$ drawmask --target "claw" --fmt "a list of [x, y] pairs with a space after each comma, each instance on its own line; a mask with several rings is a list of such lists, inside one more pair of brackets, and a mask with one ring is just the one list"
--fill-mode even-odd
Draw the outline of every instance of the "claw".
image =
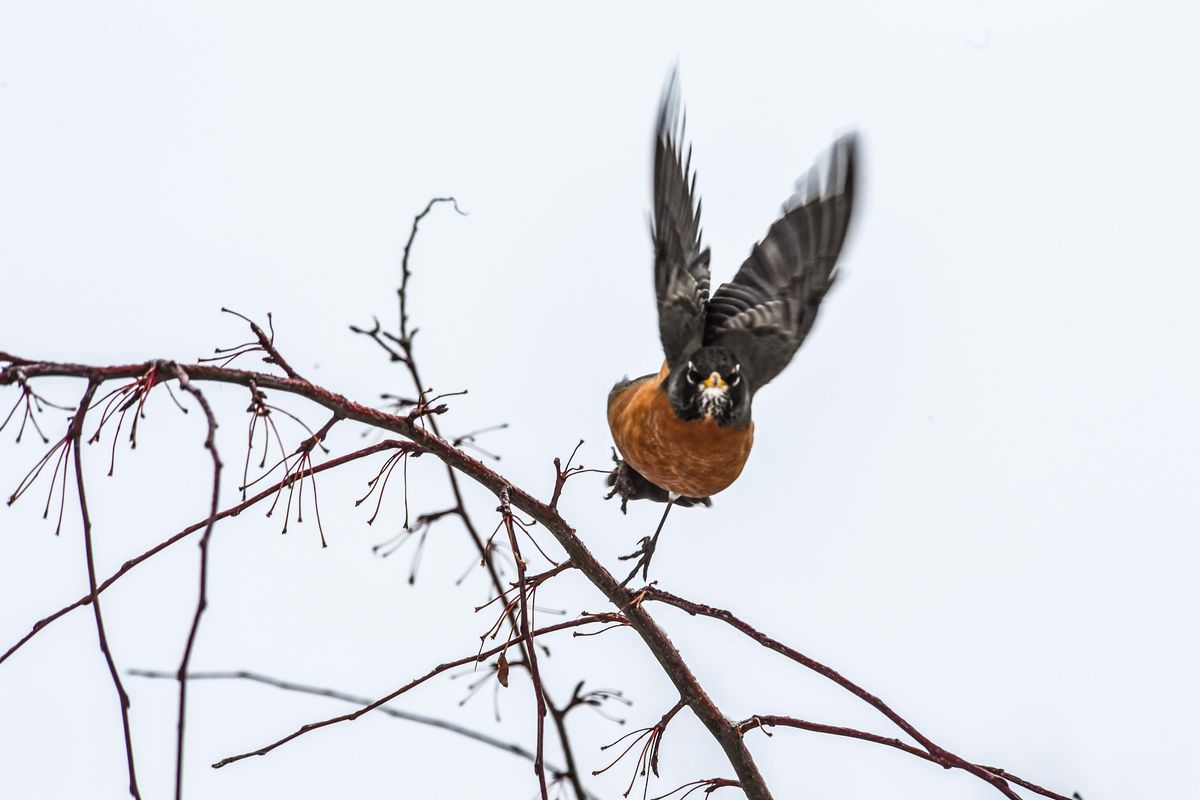
[[621, 587], [627, 586], [640, 570], [643, 582], [648, 579], [648, 572], [651, 560], [656, 549], [657, 542], [665, 524], [668, 515], [675, 502], [672, 498], [667, 504], [663, 514], [653, 535], [644, 537], [640, 540], [638, 550], [630, 554], [618, 558], [623, 561], [639, 558], [632, 570], [622, 582]]
[[604, 498], [608, 500], [619, 494], [621, 498], [620, 510], [623, 514], [627, 513], [627, 504], [630, 499], [636, 499], [639, 495], [639, 488], [635, 478], [641, 477], [618, 456], [617, 451], [613, 448], [613, 459], [617, 466], [611, 471], [607, 479], [607, 483], [611, 488]]

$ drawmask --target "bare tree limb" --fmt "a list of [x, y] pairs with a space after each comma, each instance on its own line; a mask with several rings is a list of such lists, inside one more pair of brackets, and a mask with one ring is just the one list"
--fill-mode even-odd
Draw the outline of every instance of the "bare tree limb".
[[[188, 680], [239, 680], [258, 683], [286, 691], [328, 698], [360, 706], [369, 705], [373, 699], [328, 688], [297, 683], [276, 678], [251, 671], [237, 670], [233, 671], [193, 671], [188, 673]], [[522, 758], [532, 763], [536, 758], [536, 754], [516, 743], [505, 741], [484, 733], [450, 721], [384, 705], [378, 708], [377, 712], [394, 718], [444, 730], [487, 745]], [[154, 679], [176, 679], [176, 673], [156, 670], [131, 669], [126, 672], [133, 676]], [[567, 775], [567, 769], [548, 764], [546, 769], [557, 775]]]
[[[418, 397], [423, 397], [426, 387], [422, 380], [415, 354], [413, 340], [417, 330], [410, 330], [407, 308], [411, 275], [410, 256], [420, 223], [437, 204], [450, 203], [459, 216], [466, 216], [453, 196], [432, 198], [415, 217], [402, 253], [400, 284], [397, 290], [399, 310], [397, 335], [392, 335], [383, 331], [377, 318], [371, 331], [350, 327], [354, 332], [369, 336], [388, 354], [390, 360], [404, 363]], [[456, 471], [450, 464], [445, 464], [447, 476], [455, 504], [450, 513], [458, 516], [478, 553], [494, 589], [499, 596], [505, 594], [505, 587], [493, 558], [466, 507]], [[564, 718], [555, 717], [555, 726], [567, 766], [566, 777], [570, 782], [578, 800], [583, 800], [589, 794], [584, 787], [571, 749]], [[544, 686], [539, 685], [539, 706], [555, 707]], [[569, 458], [567, 475], [560, 474], [556, 483], [554, 505], [565, 481], [572, 474]], [[428, 424], [435, 435], [441, 436], [436, 416], [429, 416]], [[516, 634], [519, 623], [510, 609], [507, 614], [511, 630]], [[456, 439], [450, 446], [459, 449], [467, 436]], [[539, 735], [543, 732], [539, 724]]]
[[[762, 720], [764, 724], [779, 724], [868, 740], [894, 747], [919, 755], [946, 768], [960, 768], [989, 783], [1011, 800], [1019, 800], [1019, 796], [1008, 785], [1004, 776], [954, 754], [932, 742], [882, 700], [845, 677], [835, 670], [759, 631], [726, 610], [689, 601], [651, 585], [644, 588], [640, 593], [645, 599], [669, 604], [695, 615], [705, 616], [720, 620], [733, 627], [763, 646], [782, 654], [829, 679], [877, 709], [906, 733], [922, 745], [925, 753], [895, 740], [845, 728], [809, 723], [787, 717], [753, 717], [740, 726], [743, 731], [760, 726], [752, 720]], [[1063, 796], [1049, 793], [1032, 783], [1024, 786], [1058, 800], [1066, 800]], [[769, 719], [788, 720], [773, 723]]]
[[[574, 565], [619, 609], [625, 609], [625, 614], [682, 697], [724, 751], [750, 800], [767, 800], [772, 796], [762, 775], [736, 727], [709, 697], [666, 633], [588, 549], [558, 512], [515, 486], [494, 471], [405, 416], [387, 413], [352, 401], [339, 394], [308, 382], [256, 372], [197, 364], [184, 367], [191, 379], [235, 384], [246, 386], [253, 380], [260, 386], [305, 397], [346, 418], [400, 434], [497, 495], [509, 486], [512, 505], [543, 525], [564, 549]], [[29, 378], [53, 375], [106, 380], [143, 374], [154, 362], [106, 367], [50, 362], [36, 362], [0, 353], [0, 361], [9, 361], [11, 366], [0, 370], [0, 386], [15, 382], [15, 367], [20, 367]]]
[[[787, 716], [773, 715], [755, 715], [744, 721], [739, 726], [744, 733], [757, 728], [764, 728], [768, 726], [786, 726], [821, 733], [857, 739], [894, 748], [947, 769], [952, 768], [963, 768], [961, 764], [951, 763], [940, 757], [895, 738], [887, 737], [847, 727], [816, 723]], [[1072, 799], [1011, 775], [1002, 770], [990, 767], [978, 767], [1002, 780], [1006, 780], [1054, 800], [1072, 800]], [[1009, 789], [1004, 793], [1011, 798], [1020, 798], [1016, 793]]]
[[455, 198], [451, 196], [433, 198], [427, 204], [423, 211], [417, 214], [413, 220], [409, 236], [403, 250], [401, 265], [401, 282], [397, 292], [399, 304], [399, 344], [406, 349], [406, 355], [411, 356], [411, 341], [415, 331], [409, 332], [407, 309], [407, 291], [411, 273], [409, 266], [410, 252], [416, 237], [420, 223], [431, 211], [436, 204], [449, 203], [460, 216], [465, 216], [465, 212], [460, 209]]
[[[488, 650], [452, 661], [440, 664], [396, 690], [352, 712], [305, 725], [288, 735], [258, 749], [225, 758], [213, 764], [213, 768], [221, 768], [235, 762], [254, 756], [264, 755], [306, 733], [341, 722], [352, 721], [390, 701], [447, 670], [473, 663], [480, 663], [494, 655], [501, 653], [514, 644], [519, 644], [520, 639], [513, 639]], [[530, 636], [534, 638], [555, 632], [598, 622], [624, 622], [625, 618], [618, 614], [605, 613], [589, 615], [532, 631]]]
[[530, 599], [527, 595], [528, 587], [526, 576], [526, 565], [521, 555], [515, 532], [509, 491], [506, 487], [500, 494], [500, 509], [512, 552], [515, 559], [518, 576], [518, 596], [521, 645], [529, 671], [535, 695], [537, 723], [536, 754], [534, 769], [538, 777], [542, 800], [549, 800], [544, 767], [544, 726], [546, 713], [546, 702], [537, 659], [537, 649], [533, 641], [529, 605]]
[[[407, 437], [413, 444], [392, 441], [306, 470], [293, 468], [276, 489], [322, 470], [381, 449], [407, 447], [432, 454], [447, 466], [456, 505], [450, 511], [462, 519], [500, 596], [507, 593], [487, 546], [468, 516], [456, 475], [461, 473], [500, 497], [502, 510], [518, 509], [548, 530], [567, 554], [566, 563], [533, 578], [526, 576], [509, 515], [510, 548], [518, 562], [518, 599], [504, 608], [515, 635], [503, 645], [456, 662], [444, 664], [393, 693], [351, 713], [311, 724], [258, 750], [225, 759], [214, 766], [266, 753], [311, 730], [360, 716], [446, 669], [501, 653], [514, 643], [528, 654], [522, 664], [530, 669], [539, 706], [539, 746], [533, 760], [541, 762], [544, 709], [550, 709], [567, 757], [569, 777], [578, 796], [584, 797], [562, 719], [576, 698], [560, 710], [548, 698], [537, 668], [531, 638], [589, 622], [609, 621], [634, 628], [680, 694], [681, 701], [670, 717], [686, 704], [722, 747], [738, 780], [713, 778], [685, 784], [680, 790], [709, 792], [737, 785], [752, 800], [772, 797], [742, 737], [756, 726], [777, 724], [856, 738], [892, 747], [945, 767], [963, 769], [990, 783], [1011, 800], [1019, 797], [1011, 787], [1016, 785], [1055, 800], [1066, 798], [999, 769], [974, 764], [934, 744], [881, 700], [830, 668], [760, 632], [727, 611], [688, 601], [650, 585], [634, 593], [624, 587], [600, 564], [554, 507], [572, 467], [557, 464], [553, 504], [543, 503], [439, 435], [433, 415], [443, 410], [421, 397], [412, 413], [402, 415], [371, 408], [301, 379], [202, 364], [184, 366], [160, 360], [117, 366], [94, 366], [35, 361], [0, 353], [0, 385], [18, 383], [27, 392], [29, 379], [50, 376], [71, 376], [88, 379], [89, 397], [104, 380], [133, 379], [139, 388], [131, 397], [141, 403], [153, 384], [150, 377], [183, 373], [186, 381], [209, 381], [273, 389], [309, 399], [332, 412], [331, 421], [311, 439], [315, 444], [338, 419], [348, 419]], [[759, 643], [812, 669], [874, 706], [925, 749], [870, 733], [780, 716], [756, 717], [737, 725], [725, 717], [710, 699], [668, 637], [643, 607], [647, 600], [667, 603], [690, 613], [720, 619]], [[533, 631], [525, 598], [542, 579], [566, 569], [578, 569], [615, 607], [618, 613], [594, 616]], [[38, 623], [31, 632], [0, 658], [1, 662], [47, 624], [78, 605], [96, 601], [100, 592], [132, 567], [182, 537], [262, 498], [272, 490], [186, 530], [131, 561], [99, 587], [92, 578], [90, 594]], [[411, 336], [404, 342], [406, 366], [419, 387], [419, 376], [411, 356]], [[657, 754], [657, 740], [652, 751], [643, 751], [653, 768]], [[78, 429], [73, 442], [78, 451]]]
[[[69, 435], [74, 458], [79, 507], [81, 513], [89, 587], [93, 597], [97, 595], [97, 590], [91, 522], [87, 504], [81, 454], [81, 437], [84, 420], [99, 383], [95, 380], [89, 380], [70, 427]], [[93, 612], [100, 648], [109, 670], [118, 697], [126, 754], [130, 795], [141, 800], [137, 781], [129, 716], [130, 701], [114, 662], [108, 642], [100, 604], [97, 598], [93, 603]]]
[[[198, 597], [192, 623], [176, 676], [179, 688], [179, 698], [176, 749], [175, 798], [181, 800], [183, 792], [184, 745], [188, 668], [203, 614], [207, 605], [208, 565], [209, 545], [219, 508], [220, 480], [222, 465], [215, 441], [217, 422], [212, 409], [202, 391], [191, 383], [185, 370], [176, 366], [175, 374], [182, 389], [192, 395], [203, 411], [206, 420], [207, 428], [204, 446], [211, 456], [213, 473], [209, 518], [199, 543], [200, 556]], [[265, 338], [259, 330], [260, 338]]]

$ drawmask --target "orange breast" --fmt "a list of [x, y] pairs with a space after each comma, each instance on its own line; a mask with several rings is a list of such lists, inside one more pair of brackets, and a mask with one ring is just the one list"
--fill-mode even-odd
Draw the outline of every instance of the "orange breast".
[[705, 497], [718, 493], [732, 484], [740, 474], [748, 458], [753, 442], [753, 423], [741, 428], [721, 425], [710, 419], [684, 422], [677, 417], [660, 386], [669, 373], [665, 363], [658, 374], [631, 384], [610, 396], [608, 408], [608, 420], [617, 448], [630, 465], [654, 484], [687, 497]]

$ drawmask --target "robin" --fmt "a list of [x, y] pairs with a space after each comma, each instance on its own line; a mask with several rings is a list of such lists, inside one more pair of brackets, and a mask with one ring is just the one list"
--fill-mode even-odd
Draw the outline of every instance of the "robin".
[[626, 583], [641, 569], [645, 578], [661, 529], [672, 506], [711, 505], [710, 497], [731, 485], [743, 471], [753, 444], [752, 398], [787, 366], [814, 324], [821, 303], [834, 281], [837, 263], [851, 218], [856, 170], [856, 138], [846, 134], [832, 144], [825, 171], [815, 165], [796, 182], [796, 191], [783, 206], [783, 212], [732, 279], [710, 295], [710, 250], [701, 245], [700, 212], [689, 148], [684, 156], [678, 82], [672, 73], [660, 102], [654, 148], [653, 209], [654, 279], [664, 363], [656, 373], [618, 382], [609, 394], [607, 414], [617, 451], [608, 497], [620, 494], [623, 513], [630, 499], [649, 499], [667, 504], [656, 532], [624, 559], [641, 558]]

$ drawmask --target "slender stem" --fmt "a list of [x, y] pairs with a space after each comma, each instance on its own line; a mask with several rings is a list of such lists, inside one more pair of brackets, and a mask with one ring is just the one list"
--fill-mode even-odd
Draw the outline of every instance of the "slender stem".
[[[305, 725], [288, 735], [258, 749], [225, 758], [213, 764], [213, 768], [221, 768], [238, 761], [254, 756], [262, 756], [308, 732], [342, 722], [355, 720], [447, 670], [473, 663], [480, 663], [490, 657], [498, 654], [515, 644], [519, 644], [520, 639], [511, 639], [500, 645], [453, 661], [442, 663], [396, 690], [352, 712]], [[551, 633], [597, 622], [621, 622], [624, 618], [616, 614], [595, 614], [545, 627], [531, 632], [531, 637], [535, 638]]]
[[[353, 328], [356, 332], [366, 333], [385, 350], [393, 361], [401, 361], [406, 366], [418, 397], [425, 391], [414, 352], [413, 343], [414, 331], [410, 332], [407, 308], [410, 276], [410, 254], [421, 222], [437, 204], [449, 202], [459, 215], [465, 215], [453, 196], [432, 198], [422, 211], [415, 216], [402, 254], [400, 286], [397, 291], [399, 307], [398, 337], [390, 337], [402, 350], [398, 354], [381, 337], [377, 320], [373, 333]], [[505, 587], [493, 560], [492, 556], [468, 512], [455, 469], [447, 462], [446, 467], [448, 480], [455, 503], [453, 511], [461, 520], [484, 565], [494, 589], [498, 594], [504, 594]], [[578, 800], [583, 800], [588, 796], [576, 767], [564, 721], [556, 717], [556, 728], [567, 765], [567, 775]], [[543, 685], [538, 682], [539, 708], [554, 706]], [[426, 418], [434, 434], [440, 437], [441, 433], [435, 415], [430, 415]], [[515, 632], [518, 626], [513, 610], [507, 612], [511, 629]], [[539, 738], [542, 733], [543, 712], [539, 716]], [[554, 506], [561, 489], [560, 484], [556, 488]]]
[[[84, 419], [99, 383], [98, 379], [90, 379], [71, 424], [70, 439], [75, 458], [75, 472], [82, 523], [89, 588], [93, 597], [97, 596], [97, 588], [92, 537], [92, 526], [87, 504], [81, 454], [81, 436]], [[101, 607], [98, 598], [93, 601], [93, 612], [100, 648], [109, 670], [118, 697], [126, 754], [130, 795], [140, 800], [140, 794], [137, 782], [129, 715], [130, 702], [111, 653], [106, 634]]]
[[[284, 680], [251, 671], [237, 670], [233, 671], [193, 671], [188, 674], [189, 681], [206, 680], [241, 680], [258, 683], [282, 690], [328, 698], [364, 707], [372, 702], [371, 698], [323, 687], [317, 687]], [[450, 721], [387, 706], [376, 709], [379, 713], [395, 718], [447, 731], [507, 752], [531, 762], [535, 760], [536, 754], [516, 743], [508, 742]], [[133, 669], [127, 671], [132, 676], [154, 679], [177, 679], [177, 673], [165, 671]], [[549, 771], [558, 774], [566, 774], [566, 770], [548, 764]]]
[[[765, 647], [780, 653], [829, 679], [874, 707], [924, 747], [929, 759], [947, 768], [961, 768], [993, 785], [997, 790], [1013, 800], [1020, 800], [1003, 777], [946, 750], [930, 740], [882, 700], [828, 666], [784, 644], [751, 626], [726, 610], [689, 601], [653, 586], [642, 589], [644, 599], [662, 602], [679, 608], [691, 614], [705, 616], [723, 621]], [[877, 741], [870, 733], [856, 737]], [[891, 745], [892, 740], [878, 742]], [[838, 735], [855, 735], [843, 732]]]
[[[179, 687], [179, 697], [176, 748], [175, 799], [181, 800], [183, 793], [184, 746], [188, 668], [196, 641], [202, 617], [207, 605], [208, 560], [210, 539], [218, 515], [222, 464], [216, 447], [215, 438], [217, 423], [214, 413], [202, 391], [191, 383], [185, 371], [177, 366], [176, 375], [181, 387], [195, 398], [205, 415], [207, 428], [204, 446], [211, 456], [213, 473], [209, 518], [199, 543], [200, 558], [198, 598], [189, 634], [176, 676]], [[278, 363], [290, 372], [280, 357]], [[259, 339], [265, 339], [265, 335], [258, 329]]]
[[0, 656], [0, 665], [49, 625], [70, 612], [91, 603], [103, 592], [137, 566], [197, 531], [206, 528], [211, 522], [237, 515], [254, 505], [271, 497], [292, 480], [299, 480], [382, 451], [401, 448], [416, 449], [410, 443], [397, 440], [384, 440], [373, 445], [333, 459], [285, 478], [254, 496], [215, 515], [188, 526], [179, 532], [124, 563], [122, 567], [82, 597], [36, 622], [30, 631]]
[[[451, 196], [432, 198], [423, 210], [414, 218], [408, 239], [404, 247], [401, 264], [401, 284], [397, 291], [399, 303], [399, 323], [400, 341], [407, 350], [412, 339], [408, 327], [407, 302], [407, 295], [408, 283], [411, 276], [409, 265], [409, 255], [417, 234], [420, 223], [431, 211], [435, 205], [442, 203], [451, 203], [458, 214], [466, 215], [458, 206], [456, 199]], [[418, 383], [418, 392], [422, 387]]]
[[510, 547], [515, 560], [518, 576], [518, 583], [517, 587], [522, 647], [529, 670], [535, 694], [537, 718], [536, 757], [533, 767], [538, 777], [542, 800], [548, 800], [548, 792], [543, 761], [544, 751], [544, 727], [546, 712], [546, 702], [537, 659], [537, 651], [531, 633], [526, 565], [521, 555], [514, 528], [509, 489], [505, 488], [500, 494], [501, 509]]

